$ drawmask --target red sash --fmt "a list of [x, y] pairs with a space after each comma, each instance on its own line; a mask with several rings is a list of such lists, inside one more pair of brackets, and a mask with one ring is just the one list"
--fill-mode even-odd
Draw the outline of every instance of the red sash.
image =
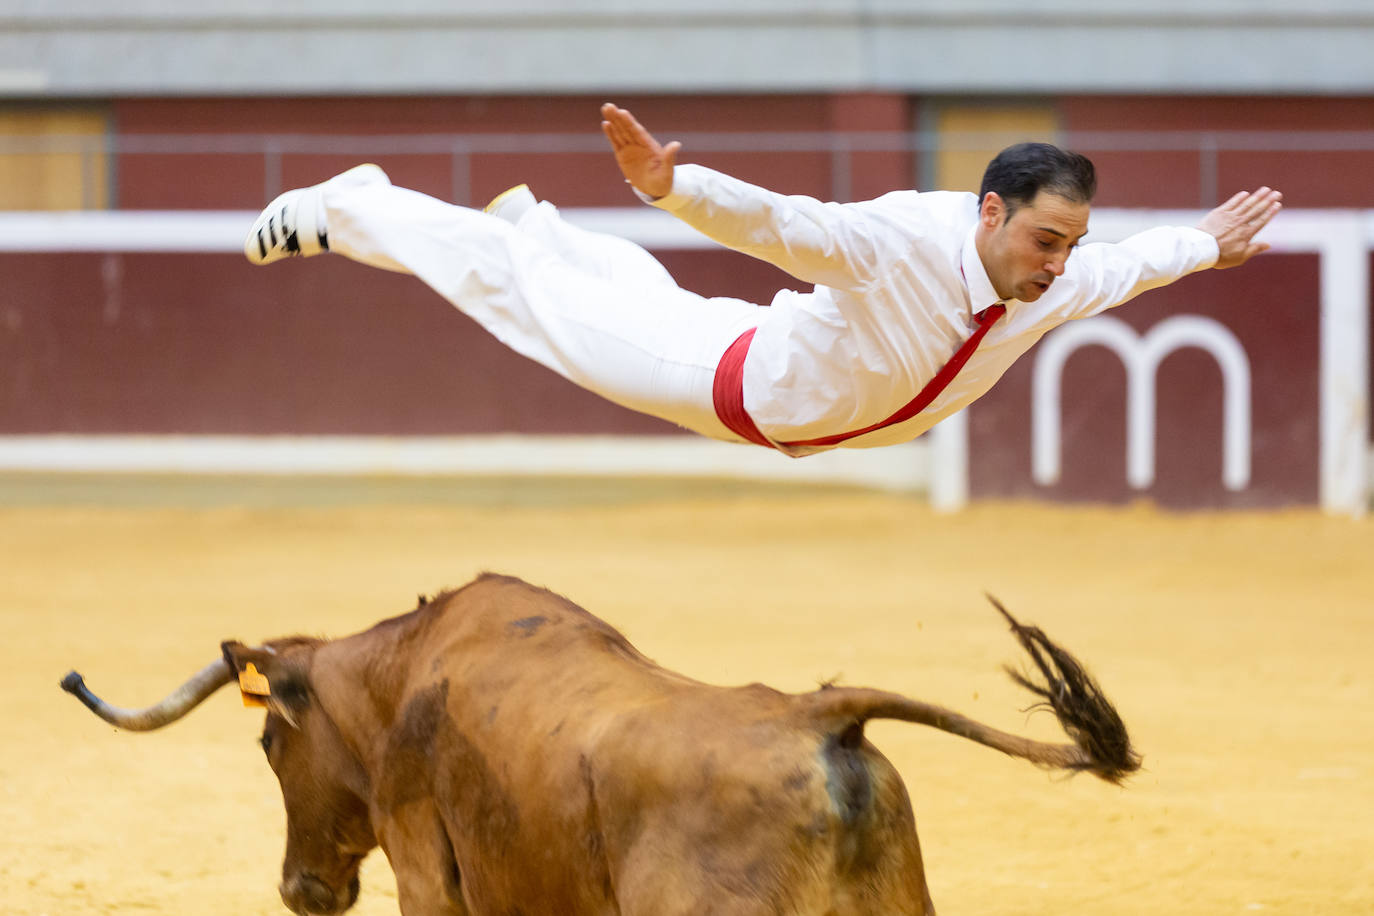
[[[886, 419], [861, 429], [813, 439], [784, 442], [780, 444], [790, 447], [820, 447], [836, 445], [850, 439], [913, 418], [933, 402], [963, 367], [991, 328], [1006, 312], [1005, 305], [998, 303], [975, 315], [976, 329], [941, 369], [914, 398]], [[727, 428], [749, 442], [771, 448], [775, 447], [759, 430], [744, 408], [741, 371], [756, 329], [750, 329], [742, 334], [726, 351], [719, 362], [713, 382], [713, 401], [717, 416]]]

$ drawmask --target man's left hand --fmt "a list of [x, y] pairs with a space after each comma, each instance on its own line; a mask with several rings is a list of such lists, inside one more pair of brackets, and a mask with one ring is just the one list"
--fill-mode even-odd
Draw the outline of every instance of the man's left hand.
[[1199, 224], [1198, 228], [1213, 235], [1218, 243], [1219, 255], [1215, 268], [1222, 269], [1238, 266], [1270, 247], [1267, 243], [1255, 242], [1254, 237], [1281, 210], [1281, 193], [1265, 186], [1254, 192], [1239, 192], [1225, 203], [1208, 213]]

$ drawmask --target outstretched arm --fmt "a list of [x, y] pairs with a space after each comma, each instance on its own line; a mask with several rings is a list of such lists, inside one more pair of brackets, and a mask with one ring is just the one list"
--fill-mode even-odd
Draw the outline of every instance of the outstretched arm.
[[1172, 283], [1185, 275], [1211, 267], [1223, 269], [1240, 265], [1271, 246], [1254, 240], [1256, 235], [1281, 209], [1281, 193], [1266, 187], [1254, 192], [1241, 192], [1204, 216], [1195, 228], [1168, 225], [1146, 230], [1115, 244], [1097, 243], [1083, 246], [1068, 263], [1080, 293], [1062, 315], [1063, 319], [1087, 317], [1122, 304], [1147, 291]]
[[677, 166], [678, 141], [662, 145], [628, 111], [609, 102], [601, 106], [602, 126], [623, 175], [641, 195], [720, 244], [769, 262], [804, 282], [850, 287], [866, 282], [873, 272], [877, 249], [869, 219], [855, 206], [824, 202], [806, 196], [785, 196], [697, 165]]
[[1221, 269], [1238, 266], [1270, 247], [1267, 243], [1255, 242], [1254, 237], [1281, 210], [1281, 193], [1266, 186], [1254, 192], [1239, 192], [1225, 203], [1208, 213], [1198, 225], [1199, 229], [1212, 235], [1217, 241], [1220, 255], [1214, 267]]
[[663, 146], [644, 128], [630, 112], [611, 103], [606, 103], [601, 106], [602, 129], [611, 144], [617, 163], [625, 177], [634, 188], [651, 198], [661, 198], [671, 193], [676, 157], [681, 145], [677, 140]]

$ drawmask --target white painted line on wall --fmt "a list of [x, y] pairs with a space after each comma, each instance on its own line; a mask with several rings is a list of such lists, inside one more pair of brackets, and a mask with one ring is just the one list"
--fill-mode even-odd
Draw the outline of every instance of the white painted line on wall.
[[[0, 252], [105, 252], [239, 253], [257, 212], [244, 211], [109, 211], [0, 212]], [[665, 212], [646, 206], [638, 208], [567, 208], [559, 211], [570, 223], [592, 230], [618, 235], [655, 250], [720, 248], [719, 245]]]
[[902, 492], [923, 492], [929, 484], [929, 447], [922, 441], [876, 449], [842, 449], [794, 460], [766, 449], [684, 436], [543, 436], [497, 435], [446, 437], [278, 436], [115, 436], [25, 435], [0, 437], [0, 471], [274, 474], [405, 475], [473, 474], [516, 475], [729, 477], [784, 482], [855, 485]]

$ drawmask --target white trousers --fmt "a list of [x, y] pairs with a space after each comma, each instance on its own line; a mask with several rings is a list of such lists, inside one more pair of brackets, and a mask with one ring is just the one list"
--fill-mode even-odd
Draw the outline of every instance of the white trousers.
[[414, 275], [514, 350], [587, 389], [628, 408], [653, 415], [712, 438], [741, 441], [716, 418], [711, 395], [715, 369], [723, 353], [740, 334], [759, 323], [764, 307], [737, 299], [704, 297], [680, 288], [649, 252], [624, 239], [588, 231], [565, 222], [551, 204], [542, 203], [523, 215], [517, 226], [480, 211], [453, 205], [411, 190], [378, 183], [356, 186], [325, 184], [322, 199], [330, 250], [371, 266]]

